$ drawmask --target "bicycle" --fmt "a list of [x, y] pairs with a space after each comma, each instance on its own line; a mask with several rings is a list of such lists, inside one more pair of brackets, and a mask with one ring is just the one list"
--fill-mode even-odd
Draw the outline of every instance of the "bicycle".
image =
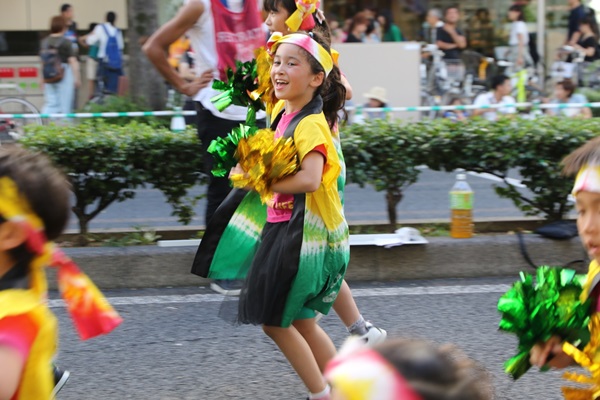
[[42, 125], [43, 121], [39, 115], [39, 110], [31, 103], [23, 98], [25, 95], [24, 91], [16, 84], [6, 84], [0, 84], [0, 90], [11, 90], [16, 92], [16, 96], [9, 96], [0, 98], [0, 114], [37, 114], [33, 117], [21, 118], [0, 118], [0, 143], [5, 142], [13, 142], [26, 135], [26, 125]]
[[557, 60], [552, 65], [551, 71], [549, 79], [553, 85], [564, 79], [570, 79], [579, 87], [600, 88], [600, 61], [585, 62], [585, 53], [570, 46], [566, 45], [557, 49]]

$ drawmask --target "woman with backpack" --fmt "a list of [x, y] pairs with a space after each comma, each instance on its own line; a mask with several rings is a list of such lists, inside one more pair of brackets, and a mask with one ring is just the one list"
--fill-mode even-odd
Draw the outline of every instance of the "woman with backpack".
[[72, 43], [64, 36], [67, 26], [65, 19], [61, 16], [56, 16], [51, 19], [50, 30], [50, 35], [41, 42], [40, 56], [42, 60], [42, 72], [44, 83], [44, 100], [43, 113], [70, 113], [73, 109], [75, 89], [79, 87], [81, 83], [79, 68], [79, 63], [73, 51]]

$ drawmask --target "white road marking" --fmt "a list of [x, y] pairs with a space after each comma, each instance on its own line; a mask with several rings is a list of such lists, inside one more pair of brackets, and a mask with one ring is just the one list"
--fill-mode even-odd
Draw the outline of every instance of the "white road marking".
[[[461, 294], [504, 293], [512, 286], [507, 284], [496, 284], [494, 285], [467, 285], [445, 286], [390, 287], [388, 288], [376, 288], [354, 289], [352, 292], [354, 297], [372, 297], [395, 296], [441, 295], [456, 294]], [[216, 294], [193, 294], [189, 295], [140, 296], [124, 297], [109, 297], [108, 301], [114, 306], [143, 305], [168, 304], [181, 303], [200, 303], [221, 302], [227, 299], [235, 300], [235, 297], [227, 297]], [[64, 303], [61, 299], [49, 300], [49, 306], [52, 308], [63, 307]]]

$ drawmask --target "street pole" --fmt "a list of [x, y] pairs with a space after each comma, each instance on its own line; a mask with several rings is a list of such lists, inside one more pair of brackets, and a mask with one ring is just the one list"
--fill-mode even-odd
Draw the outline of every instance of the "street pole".
[[537, 49], [539, 57], [540, 62], [538, 62], [538, 76], [540, 80], [539, 84], [542, 89], [544, 89], [545, 79], [545, 67], [546, 63], [545, 38], [546, 23], [545, 0], [537, 0]]

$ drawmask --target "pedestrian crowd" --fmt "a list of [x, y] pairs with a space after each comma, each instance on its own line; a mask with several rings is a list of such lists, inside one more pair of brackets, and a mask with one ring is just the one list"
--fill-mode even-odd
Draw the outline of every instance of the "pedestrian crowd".
[[82, 75], [80, 71], [80, 49], [87, 49], [87, 55], [85, 75], [87, 81], [89, 98], [96, 96], [100, 93], [115, 94], [121, 93], [121, 78], [124, 74], [123, 56], [124, 42], [121, 30], [116, 27], [117, 14], [111, 10], [105, 14], [105, 23], [91, 23], [86, 34], [79, 37], [77, 25], [74, 19], [74, 7], [70, 4], [65, 3], [60, 8], [60, 14], [51, 18], [50, 23], [49, 36], [43, 39], [40, 45], [40, 53], [44, 86], [44, 100], [43, 113], [69, 113], [78, 108], [78, 101], [79, 91], [82, 87]]

